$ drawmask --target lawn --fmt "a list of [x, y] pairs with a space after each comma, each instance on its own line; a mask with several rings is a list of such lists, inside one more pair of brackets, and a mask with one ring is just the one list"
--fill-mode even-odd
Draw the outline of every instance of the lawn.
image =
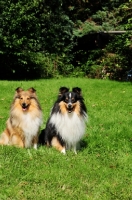
[[52, 148], [43, 147], [39, 147], [38, 150], [30, 149], [22, 149], [9, 146], [0, 146], [0, 200], [74, 200], [118, 200], [116, 199], [125, 200], [132, 199], [132, 133], [131, 129], [132, 109], [132, 86], [130, 82], [118, 82], [106, 80], [100, 80], [80, 78], [64, 78], [62, 79], [58, 79], [26, 81], [0, 81], [0, 133], [4, 130], [6, 121], [9, 115], [9, 111], [15, 90], [19, 86], [25, 89], [33, 87], [37, 90], [37, 93], [43, 112], [44, 119], [42, 128], [44, 128], [50, 112], [50, 110], [58, 94], [58, 91], [61, 86], [65, 86], [70, 88], [78, 86], [82, 89], [82, 93], [87, 107], [89, 119], [87, 125], [86, 133], [81, 143], [82, 147], [76, 156], [72, 151], [67, 151], [67, 155], [64, 155]]

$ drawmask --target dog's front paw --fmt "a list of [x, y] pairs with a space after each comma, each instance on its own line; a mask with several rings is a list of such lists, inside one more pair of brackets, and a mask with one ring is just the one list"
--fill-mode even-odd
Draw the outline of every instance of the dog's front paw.
[[37, 144], [35, 144], [34, 143], [33, 148], [37, 150]]

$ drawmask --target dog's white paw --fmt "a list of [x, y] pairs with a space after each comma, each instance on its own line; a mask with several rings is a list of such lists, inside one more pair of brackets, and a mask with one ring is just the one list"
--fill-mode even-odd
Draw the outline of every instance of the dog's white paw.
[[35, 144], [34, 143], [33, 148], [37, 150], [37, 144]]
[[65, 156], [66, 152], [65, 148], [64, 147], [61, 151], [61, 154], [62, 152]]
[[73, 152], [76, 154], [77, 154], [77, 150], [75, 145], [73, 148]]

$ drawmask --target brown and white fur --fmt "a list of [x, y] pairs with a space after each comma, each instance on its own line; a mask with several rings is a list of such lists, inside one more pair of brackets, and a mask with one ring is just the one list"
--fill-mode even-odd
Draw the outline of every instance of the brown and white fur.
[[20, 87], [16, 89], [16, 91], [13, 102], [12, 103], [10, 111], [10, 115], [6, 123], [6, 128], [2, 134], [0, 138], [0, 145], [14, 145], [18, 147], [27, 148], [31, 147], [32, 146], [36, 149], [37, 149], [38, 137], [40, 127], [42, 123], [42, 111], [36, 95], [36, 91], [34, 88], [30, 88], [26, 91], [25, 91]]

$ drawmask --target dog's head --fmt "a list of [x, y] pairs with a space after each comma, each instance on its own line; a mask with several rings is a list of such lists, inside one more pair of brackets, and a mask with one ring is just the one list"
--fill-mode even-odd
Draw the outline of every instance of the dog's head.
[[69, 89], [65, 87], [61, 87], [59, 90], [59, 97], [60, 105], [66, 106], [65, 107], [68, 113], [70, 113], [74, 111], [77, 106], [81, 107], [80, 106], [79, 102], [82, 98], [83, 100], [81, 93], [81, 89], [78, 87], [76, 87], [72, 88], [72, 91], [69, 91]]
[[36, 98], [36, 90], [34, 88], [30, 88], [26, 91], [25, 92], [22, 88], [18, 87], [16, 90], [15, 99], [18, 99], [19, 100], [19, 104], [21, 105], [23, 111], [27, 111], [31, 103], [31, 100], [35, 98]]

